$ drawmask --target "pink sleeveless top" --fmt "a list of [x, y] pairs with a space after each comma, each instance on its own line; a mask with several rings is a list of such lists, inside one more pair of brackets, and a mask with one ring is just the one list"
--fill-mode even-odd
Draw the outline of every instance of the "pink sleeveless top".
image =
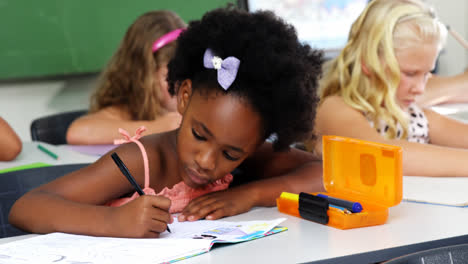
[[[169, 198], [171, 201], [171, 206], [169, 210], [170, 213], [177, 213], [182, 211], [188, 204], [191, 200], [208, 193], [227, 189], [234, 178], [231, 174], [229, 174], [222, 178], [201, 188], [194, 189], [188, 186], [182, 181], [174, 185], [171, 189], [166, 187], [160, 193], [156, 194], [154, 189], [149, 187], [149, 169], [147, 153], [139, 139], [146, 128], [143, 126], [135, 131], [135, 136], [131, 137], [128, 132], [122, 129], [119, 129], [119, 133], [123, 135], [124, 139], [116, 140], [115, 139], [114, 144], [120, 144], [132, 142], [136, 143], [140, 149], [143, 158], [145, 177], [145, 183], [143, 191], [147, 195], [160, 195]], [[139, 197], [139, 195], [136, 191], [131, 197], [120, 198], [106, 203], [106, 205], [115, 207], [123, 205]]]

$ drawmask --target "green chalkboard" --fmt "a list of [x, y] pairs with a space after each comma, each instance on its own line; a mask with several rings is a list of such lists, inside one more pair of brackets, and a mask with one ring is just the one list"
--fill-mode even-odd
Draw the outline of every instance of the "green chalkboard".
[[228, 2], [235, 3], [231, 0], [100, 0], [0, 0], [0, 79], [28, 78], [97, 72], [103, 67], [116, 49], [128, 26], [140, 15], [147, 11], [159, 9], [167, 9], [175, 11], [187, 22], [194, 19], [199, 19], [206, 11], [219, 7], [225, 6]]

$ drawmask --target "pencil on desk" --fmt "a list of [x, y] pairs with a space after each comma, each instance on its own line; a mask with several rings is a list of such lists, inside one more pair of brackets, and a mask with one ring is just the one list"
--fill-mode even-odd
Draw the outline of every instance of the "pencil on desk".
[[39, 150], [40, 150], [54, 159], [56, 159], [57, 161], [58, 157], [56, 154], [42, 146], [43, 145], [38, 144], [38, 146], [37, 146]]

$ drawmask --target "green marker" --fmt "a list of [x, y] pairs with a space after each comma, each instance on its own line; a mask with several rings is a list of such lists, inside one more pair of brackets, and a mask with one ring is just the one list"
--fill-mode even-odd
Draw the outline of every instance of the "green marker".
[[36, 146], [39, 147], [37, 148], [51, 157], [57, 160], [58, 158], [58, 156], [54, 153], [47, 149], [41, 145]]

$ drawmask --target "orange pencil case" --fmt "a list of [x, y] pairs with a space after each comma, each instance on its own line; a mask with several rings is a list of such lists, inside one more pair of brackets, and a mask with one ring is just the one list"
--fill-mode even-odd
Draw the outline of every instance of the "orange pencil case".
[[[388, 217], [388, 208], [399, 204], [402, 199], [402, 151], [400, 147], [396, 146], [337, 136], [323, 136], [323, 181], [326, 192], [322, 193], [328, 196], [360, 203], [363, 208], [361, 212], [349, 213], [333, 208], [326, 210], [327, 225], [341, 229], [347, 229], [384, 224]], [[299, 194], [283, 193], [277, 200], [277, 207], [280, 212], [300, 217]]]

